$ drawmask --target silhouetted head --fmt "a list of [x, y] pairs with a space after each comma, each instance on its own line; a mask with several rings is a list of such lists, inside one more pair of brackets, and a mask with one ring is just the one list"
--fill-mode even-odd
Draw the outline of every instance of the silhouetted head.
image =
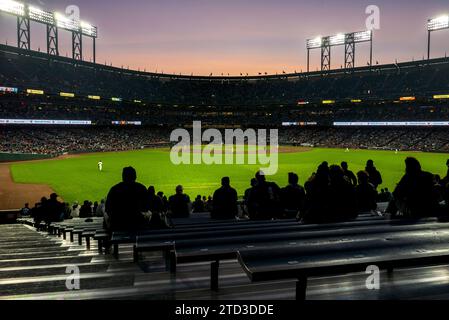
[[257, 179], [253, 178], [252, 180], [251, 178], [251, 186], [254, 187], [257, 185]]
[[179, 185], [176, 187], [176, 194], [181, 195], [183, 194], [183, 186]]
[[316, 174], [315, 173], [315, 178], [321, 180], [319, 179], [323, 179], [325, 180], [329, 178], [329, 168], [327, 163], [322, 163], [318, 168]]
[[341, 164], [341, 168], [346, 171], [348, 168], [348, 163], [346, 162], [342, 162]]
[[265, 175], [263, 171], [259, 171], [257, 172], [255, 177], [258, 183], [263, 183], [267, 180], [266, 179]]
[[160, 192], [157, 193], [158, 196], [162, 198], [164, 195], [164, 193], [160, 191]]
[[288, 176], [288, 178], [289, 184], [293, 185], [297, 185], [299, 181], [299, 178], [297, 174], [293, 173], [289, 173]]
[[131, 183], [136, 181], [137, 177], [137, 175], [136, 170], [132, 167], [127, 167], [123, 169], [122, 178], [124, 183]]
[[226, 187], [230, 186], [230, 178], [228, 177], [223, 177], [221, 181], [222, 186]]
[[29, 208], [29, 203], [25, 203], [25, 208]]
[[[358, 181], [358, 182], [360, 185], [368, 183], [369, 179], [369, 174], [365, 171], [360, 171], [357, 173]], [[383, 192], [384, 192], [383, 188], [382, 191]]]
[[42, 197], [41, 200], [41, 204], [45, 203], [47, 200], [47, 198], [46, 197]]
[[150, 186], [148, 189], [148, 193], [152, 196], [154, 196], [156, 193], [155, 188], [154, 186]]
[[421, 172], [421, 166], [418, 160], [417, 159], [412, 157], [408, 157], [405, 161], [406, 167], [406, 173], [409, 174], [417, 174], [417, 173]]
[[367, 163], [367, 168], [373, 168], [374, 166], [374, 161], [372, 160], [368, 160]]
[[340, 166], [336, 165], [332, 165], [329, 169], [329, 175], [331, 182], [336, 182], [344, 179], [344, 175], [342, 170]]
[[50, 200], [56, 200], [58, 196], [56, 193], [52, 193], [50, 196]]
[[446, 164], [449, 168], [449, 158], [446, 163]]

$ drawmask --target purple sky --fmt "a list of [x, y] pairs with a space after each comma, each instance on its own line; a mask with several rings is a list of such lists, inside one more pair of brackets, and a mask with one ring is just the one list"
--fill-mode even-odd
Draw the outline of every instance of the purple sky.
[[[260, 72], [276, 73], [306, 70], [306, 56], [305, 39], [321, 35], [331, 35], [337, 33], [364, 30], [366, 17], [365, 8], [369, 5], [378, 5], [381, 11], [381, 29], [375, 32], [374, 60], [384, 63], [422, 58], [426, 53], [426, 19], [449, 12], [449, 0], [370, 0], [211, 0], [32, 0], [28, 1], [48, 11], [64, 11], [67, 5], [76, 5], [80, 7], [81, 19], [99, 26], [98, 52], [98, 62], [133, 68], [167, 73], [200, 74], [236, 74], [243, 73], [256, 74]], [[16, 45], [15, 21], [12, 17], [0, 15], [0, 41]], [[444, 56], [449, 49], [449, 30], [434, 33], [433, 57]], [[33, 24], [32, 35], [32, 48], [45, 50], [45, 29]], [[363, 44], [357, 48], [358, 57], [357, 65], [367, 65], [370, 46]], [[339, 68], [343, 63], [343, 47], [333, 49], [332, 67]], [[62, 32], [60, 54], [70, 53], [70, 33]], [[319, 50], [312, 53], [312, 70], [319, 66]], [[91, 53], [86, 40], [86, 59], [90, 59]]]

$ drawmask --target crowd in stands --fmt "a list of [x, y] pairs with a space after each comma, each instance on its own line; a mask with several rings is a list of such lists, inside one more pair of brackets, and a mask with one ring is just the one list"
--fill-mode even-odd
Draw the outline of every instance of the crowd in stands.
[[440, 216], [449, 214], [449, 159], [447, 163], [448, 175], [443, 178], [422, 170], [420, 163], [417, 159], [410, 157], [405, 160], [405, 173], [392, 194], [387, 188], [378, 192], [383, 182], [381, 174], [372, 160], [367, 161], [366, 169], [354, 174], [345, 161], [340, 165], [331, 165], [324, 161], [302, 186], [296, 173], [288, 173], [288, 184], [283, 188], [268, 180], [262, 171], [257, 172], [244, 194], [243, 202], [239, 204], [237, 191], [233, 188], [228, 177], [222, 178], [221, 185], [209, 199], [199, 196], [192, 202], [189, 196], [185, 194], [182, 186], [177, 186], [175, 194], [167, 198], [162, 192], [156, 193], [154, 185], [148, 188], [137, 182], [137, 173], [133, 167], [123, 168], [122, 182], [111, 188], [106, 199], [94, 204], [86, 200], [81, 207], [76, 202], [71, 209], [68, 204], [60, 203], [56, 194], [52, 194], [49, 199], [44, 198], [31, 209], [27, 203], [22, 210], [22, 215], [32, 215], [37, 222], [43, 221], [48, 223], [76, 217], [87, 218], [94, 216], [103, 216], [106, 228], [111, 231], [135, 230], [172, 227], [172, 219], [189, 217], [196, 212], [210, 212], [211, 219], [222, 220], [241, 218], [253, 220], [296, 219], [304, 223], [328, 223], [354, 220], [361, 213], [383, 214], [378, 211], [378, 201], [388, 202], [387, 214], [394, 218], [414, 219], [432, 216]]
[[[167, 128], [153, 127], [98, 127], [94, 126], [81, 128], [53, 127], [0, 127], [0, 152], [28, 154], [60, 155], [66, 153], [73, 153], [134, 150], [161, 145], [165, 146], [170, 144], [170, 136], [171, 130]], [[303, 127], [299, 128], [279, 128], [279, 145], [288, 145], [322, 147], [358, 149], [373, 149], [407, 151], [444, 152], [449, 152], [449, 131], [444, 129], [412, 128], [393, 129], [383, 128], [328, 128]]]
[[250, 106], [246, 104], [241, 104], [234, 106], [209, 105], [205, 106], [197, 105], [149, 104], [145, 105], [107, 100], [101, 100], [63, 99], [58, 97], [14, 95], [4, 96], [0, 95], [0, 118], [5, 119], [27, 119], [76, 120], [89, 120], [98, 125], [110, 125], [112, 121], [139, 121], [144, 125], [155, 125], [164, 124], [172, 126], [184, 123], [190, 123], [195, 120], [212, 125], [228, 125], [237, 123], [243, 126], [253, 126], [258, 124], [269, 125], [275, 124], [280, 125], [284, 122], [315, 122], [321, 125], [331, 126], [333, 122], [348, 121], [444, 121], [449, 118], [449, 106], [447, 102], [415, 103], [400, 104], [390, 103], [377, 104], [368, 102], [357, 104], [346, 103], [333, 105], [315, 105], [299, 106], [295, 103], [291, 105], [286, 105], [281, 108], [279, 104], [264, 106]]
[[66, 128], [36, 128], [22, 127], [18, 128], [6, 127], [0, 128], [0, 152], [30, 154], [61, 155], [67, 153], [94, 152], [135, 150], [150, 146], [169, 144], [170, 136], [169, 131], [153, 128], [151, 130], [137, 127], [100, 127]]
[[248, 79], [244, 77], [235, 80], [223, 79], [167, 76], [160, 74], [133, 73], [125, 69], [111, 68], [55, 57], [48, 58], [48, 56], [35, 53], [17, 54], [17, 50], [7, 46], [0, 46], [0, 57], [2, 64], [0, 75], [0, 84], [12, 87], [42, 89], [49, 93], [70, 92], [85, 96], [93, 94], [108, 97], [119, 97], [129, 100], [138, 99], [160, 103], [204, 105], [244, 105], [248, 104], [261, 105], [275, 103], [286, 104], [295, 103], [300, 100], [326, 97], [336, 99], [375, 97], [397, 97], [417, 93], [426, 94], [435, 92], [440, 93], [447, 89], [449, 81], [449, 65], [446, 59], [439, 63], [429, 64], [418, 62], [392, 66], [378, 66], [355, 73], [346, 72], [325, 76], [321, 74], [307, 76], [301, 73], [291, 80], [281, 76], [273, 78]]
[[440, 152], [449, 152], [449, 133], [447, 129], [417, 128], [386, 128], [378, 127], [350, 128], [346, 127], [318, 128], [309, 127], [307, 128], [297, 128], [281, 129], [279, 141], [282, 144], [311, 146], [316, 147], [327, 147], [336, 148], [388, 150], [409, 151]]

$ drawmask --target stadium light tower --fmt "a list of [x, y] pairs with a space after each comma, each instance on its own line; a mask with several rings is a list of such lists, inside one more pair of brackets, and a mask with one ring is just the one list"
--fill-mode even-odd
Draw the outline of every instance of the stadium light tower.
[[331, 47], [336, 46], [345, 46], [345, 69], [353, 69], [355, 66], [355, 51], [357, 43], [370, 42], [370, 65], [372, 65], [373, 55], [373, 34], [371, 30], [356, 32], [343, 34], [341, 33], [333, 36], [319, 37], [307, 40], [307, 72], [310, 72], [310, 51], [316, 49], [321, 49], [321, 71], [329, 71], [331, 68]]
[[20, 49], [30, 50], [31, 36], [31, 28], [30, 21], [46, 25], [47, 31], [47, 54], [59, 56], [59, 29], [72, 32], [72, 59], [83, 60], [83, 35], [93, 39], [93, 61], [96, 62], [96, 39], [98, 35], [98, 31], [97, 27], [85, 22], [69, 18], [62, 14], [49, 12], [45, 11], [33, 6], [14, 0], [0, 0], [0, 13], [6, 13], [17, 17], [17, 24], [18, 46]]
[[432, 32], [447, 29], [449, 29], [449, 15], [444, 15], [439, 17], [431, 19], [428, 20], [427, 28], [428, 30], [428, 60], [430, 59], [431, 43], [431, 36]]

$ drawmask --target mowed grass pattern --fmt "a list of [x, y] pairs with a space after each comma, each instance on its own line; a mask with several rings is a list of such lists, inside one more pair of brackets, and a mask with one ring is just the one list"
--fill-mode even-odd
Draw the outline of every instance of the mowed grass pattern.
[[[78, 157], [66, 159], [12, 164], [11, 168], [13, 179], [18, 183], [48, 184], [68, 202], [89, 200], [96, 201], [105, 198], [111, 186], [121, 181], [122, 168], [126, 166], [133, 166], [138, 172], [138, 181], [147, 186], [154, 185], [158, 191], [162, 191], [167, 195], [173, 194], [176, 185], [182, 184], [192, 199], [198, 195], [211, 195], [220, 185], [220, 179], [224, 176], [229, 176], [233, 185], [238, 191], [241, 196], [249, 186], [250, 180], [258, 169], [258, 165], [172, 165], [169, 150], [158, 149], [136, 151], [82, 155]], [[327, 160], [331, 164], [339, 164], [343, 161], [347, 161], [354, 172], [364, 169], [367, 160], [372, 159], [383, 175], [384, 183], [381, 187], [388, 187], [391, 191], [404, 173], [404, 161], [407, 156], [417, 157], [425, 170], [445, 177], [446, 171], [445, 164], [449, 154], [422, 153], [382, 151], [353, 150], [349, 152], [339, 149], [315, 149], [305, 152], [298, 149], [297, 153], [279, 153], [279, 169], [277, 174], [267, 179], [277, 182], [281, 187], [287, 185], [287, 172], [297, 172], [300, 176], [300, 183], [304, 184], [320, 163]], [[98, 172], [97, 164], [101, 159], [104, 164], [104, 172]]]

